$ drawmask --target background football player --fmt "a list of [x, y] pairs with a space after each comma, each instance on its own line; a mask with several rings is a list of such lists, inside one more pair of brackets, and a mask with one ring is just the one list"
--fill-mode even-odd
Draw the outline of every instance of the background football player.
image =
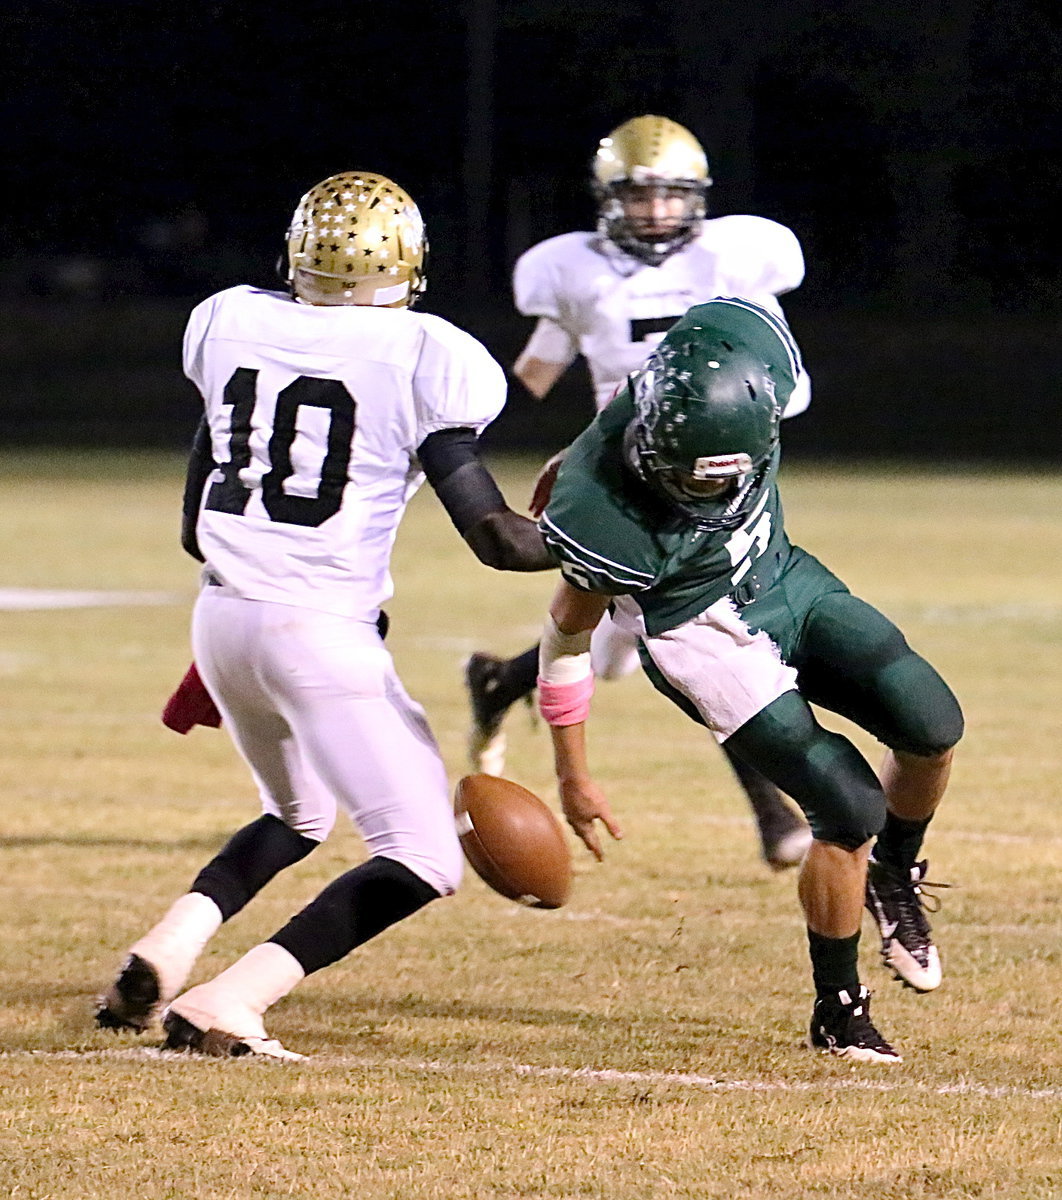
[[[694, 303], [719, 295], [745, 295], [780, 314], [777, 297], [801, 284], [805, 270], [797, 236], [780, 224], [756, 216], [734, 215], [706, 220], [706, 192], [712, 182], [705, 153], [688, 129], [664, 117], [646, 115], [626, 121], [600, 142], [593, 164], [593, 185], [600, 209], [596, 233], [575, 232], [553, 237], [531, 248], [516, 263], [513, 282], [516, 308], [539, 320], [513, 370], [534, 396], [542, 400], [580, 352], [588, 361], [598, 410], [604, 406], [674, 322]], [[537, 669], [537, 647], [506, 661], [480, 652], [469, 657], [465, 676], [472, 709], [470, 756], [475, 769], [501, 775], [504, 766], [505, 736], [502, 723], [509, 706], [533, 693]], [[806, 824], [773, 785], [743, 761], [729, 759], [755, 813], [764, 859], [777, 869], [798, 864], [811, 841]], [[595, 632], [593, 651], [598, 678], [617, 679], [638, 668], [635, 639], [617, 630], [606, 615]], [[539, 514], [562, 455], [548, 465], [535, 489], [531, 511]], [[805, 375], [785, 410], [788, 417], [805, 410], [811, 394]]]
[[[598, 859], [602, 854], [596, 821], [618, 836], [618, 824], [588, 769], [584, 733], [593, 687], [591, 632], [611, 603], [616, 621], [638, 638], [653, 685], [740, 757], [767, 774], [799, 802], [815, 833], [799, 879], [815, 985], [810, 1044], [851, 1060], [892, 1063], [900, 1057], [869, 1019], [869, 994], [859, 981], [857, 955], [863, 903], [877, 919], [885, 963], [908, 985], [923, 993], [940, 985], [940, 964], [919, 900], [927, 863], [916, 862], [929, 821], [942, 798], [963, 724], [958, 702], [935, 670], [909, 647], [901, 631], [786, 536], [776, 482], [782, 409], [799, 377], [800, 355], [783, 320], [746, 300], [719, 299], [694, 307], [569, 450], [540, 525], [563, 571], [540, 646], [539, 707], [552, 729], [561, 802], [572, 827]], [[877, 737], [887, 747], [879, 779], [850, 740], [819, 725], [809, 702], [843, 715]], [[876, 836], [869, 874], [866, 857]]]
[[[425, 473], [457, 528], [481, 561], [500, 570], [536, 570], [554, 566], [535, 523], [511, 511], [477, 456], [477, 435], [504, 406], [505, 375], [481, 344], [439, 317], [411, 311], [424, 283], [425, 236], [419, 209], [402, 189], [380, 175], [346, 171], [307, 191], [293, 215], [287, 242], [289, 293], [237, 287], [213, 295], [191, 313], [184, 340], [184, 368], [203, 396], [204, 416], [189, 465], [184, 514], [183, 546], [205, 564], [191, 629], [196, 665], [259, 789], [264, 815], [237, 832], [154, 927], [134, 944], [96, 1012], [101, 1027], [145, 1029], [166, 1004], [167, 1044], [216, 1054], [297, 1057], [265, 1033], [263, 1012], [301, 980], [458, 885], [462, 862], [443, 763], [421, 708], [406, 695], [377, 628], [381, 607], [392, 593], [389, 561], [398, 523]], [[339, 803], [348, 811], [369, 849], [369, 860], [342, 875], [278, 932], [214, 979], [177, 996], [207, 940], [281, 870], [305, 857], [330, 834]]]

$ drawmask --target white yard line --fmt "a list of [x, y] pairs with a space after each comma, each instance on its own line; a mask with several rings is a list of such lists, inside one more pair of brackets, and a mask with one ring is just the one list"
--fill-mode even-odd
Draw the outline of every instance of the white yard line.
[[124, 591], [49, 589], [9, 587], [0, 589], [0, 611], [37, 611], [93, 607], [166, 606], [189, 602], [189, 598], [175, 593], [156, 591]]
[[[565, 909], [544, 916], [532, 908], [513, 905], [498, 910], [498, 916], [519, 919], [525, 917], [531, 920], [562, 921], [586, 924], [599, 924], [613, 927], [650, 929], [664, 925], [674, 926], [687, 916], [691, 916], [688, 908], [669, 915], [634, 917], [594, 910]], [[1047, 945], [1057, 945], [1062, 938], [1062, 927], [1055, 923], [952, 923], [941, 922], [947, 936], [969, 935], [984, 936], [1025, 936], [1042, 938]], [[788, 926], [803, 930], [805, 923], [798, 910], [791, 912], [766, 914], [751, 912], [728, 911], [726, 916], [727, 924], [761, 928], [765, 926]], [[697, 918], [695, 909], [691, 919]]]
[[[1062, 833], [1042, 832], [1024, 834], [987, 830], [970, 830], [939, 828], [933, 827], [932, 836], [943, 844], [950, 840], [993, 844], [1040, 845], [1062, 844]], [[653, 811], [642, 811], [637, 814], [638, 820], [647, 824], [686, 827], [698, 825], [749, 829], [755, 827], [752, 818], [743, 814], [727, 814], [700, 812], [668, 813]]]
[[[305, 1060], [297, 1068], [291, 1063], [283, 1064], [287, 1070], [339, 1067], [377, 1072], [383, 1069], [437, 1075], [480, 1075], [504, 1077], [556, 1079], [593, 1082], [686, 1087], [715, 1092], [799, 1093], [849, 1091], [900, 1092], [942, 1096], [954, 1095], [1001, 1099], [1013, 1098], [1062, 1100], [1062, 1085], [1041, 1088], [986, 1084], [971, 1079], [935, 1084], [909, 1079], [826, 1077], [813, 1080], [755, 1079], [728, 1079], [688, 1072], [648, 1071], [627, 1071], [609, 1068], [546, 1066], [505, 1062], [449, 1063], [436, 1060], [366, 1058], [357, 1056], [319, 1054]], [[104, 1050], [0, 1051], [0, 1060], [158, 1061], [175, 1062], [196, 1061], [185, 1053], [141, 1047]]]
[[982, 624], [986, 625], [1025, 620], [1038, 621], [1054, 621], [1062, 617], [1062, 605], [1050, 601], [1029, 603], [951, 605], [917, 606], [900, 606], [911, 619], [934, 625]]

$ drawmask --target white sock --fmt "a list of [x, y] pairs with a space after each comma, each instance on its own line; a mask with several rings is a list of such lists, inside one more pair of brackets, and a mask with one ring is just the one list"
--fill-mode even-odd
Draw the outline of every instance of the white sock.
[[182, 987], [203, 948], [222, 923], [221, 912], [213, 900], [199, 893], [191, 892], [180, 897], [155, 926], [129, 949], [129, 953], [139, 955], [154, 966], [159, 976], [163, 1002], [172, 998]]
[[266, 942], [253, 948], [235, 963], [217, 976], [208, 986], [223, 989], [260, 1016], [273, 1004], [291, 991], [306, 975], [296, 959], [284, 948], [272, 942]]

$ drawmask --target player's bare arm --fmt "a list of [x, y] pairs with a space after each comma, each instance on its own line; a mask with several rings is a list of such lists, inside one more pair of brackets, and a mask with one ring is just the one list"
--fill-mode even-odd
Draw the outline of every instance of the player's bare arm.
[[586, 753], [585, 724], [593, 681], [589, 658], [590, 636], [609, 604], [609, 596], [579, 591], [562, 579], [554, 596], [540, 648], [540, 707], [551, 729], [558, 786], [564, 815], [573, 830], [599, 862], [604, 857], [596, 822], [600, 820], [614, 840], [622, 838], [622, 829], [613, 815], [606, 797], [591, 776]]
[[458, 531], [482, 563], [498, 570], [535, 571], [553, 568], [555, 564], [534, 522], [514, 512], [506, 503], [498, 485], [478, 457], [478, 440], [472, 428], [452, 428], [438, 431], [428, 436], [418, 449], [418, 457], [428, 479]]
[[565, 579], [560, 579], [550, 607], [550, 614], [561, 633], [572, 635], [584, 632], [592, 632], [608, 607], [612, 597], [604, 594], [578, 590]]
[[513, 373], [536, 399], [543, 400], [577, 355], [571, 335], [556, 322], [547, 317], [541, 317], [514, 365]]
[[513, 372], [520, 381], [537, 400], [543, 400], [567, 368], [567, 364], [549, 362], [525, 353], [520, 356], [514, 365]]

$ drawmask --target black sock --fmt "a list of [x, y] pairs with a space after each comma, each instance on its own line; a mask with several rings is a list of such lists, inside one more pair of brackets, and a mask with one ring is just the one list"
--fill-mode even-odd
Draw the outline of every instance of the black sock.
[[873, 850], [873, 856], [875, 861], [894, 868], [903, 873], [909, 873], [915, 863], [922, 845], [931, 817], [918, 820], [906, 820], [888, 812], [884, 827], [878, 837]]
[[847, 938], [832, 938], [821, 935], [808, 928], [807, 932], [816, 996], [836, 995], [840, 990], [847, 990], [852, 997], [857, 996], [859, 987], [858, 964], [859, 932]]
[[356, 947], [374, 937], [391, 925], [411, 915], [441, 894], [403, 865], [384, 857], [374, 857], [336, 879], [269, 940], [283, 947], [299, 962], [305, 973], [309, 974], [339, 960]]
[[241, 910], [276, 874], [307, 856], [319, 843], [292, 830], [277, 817], [266, 814], [237, 832], [214, 858], [199, 873], [189, 890], [206, 895], [218, 905], [224, 922]]
[[503, 663], [499, 669], [496, 688], [492, 698], [499, 708], [507, 708], [517, 701], [530, 694], [537, 687], [538, 665], [538, 645]]

